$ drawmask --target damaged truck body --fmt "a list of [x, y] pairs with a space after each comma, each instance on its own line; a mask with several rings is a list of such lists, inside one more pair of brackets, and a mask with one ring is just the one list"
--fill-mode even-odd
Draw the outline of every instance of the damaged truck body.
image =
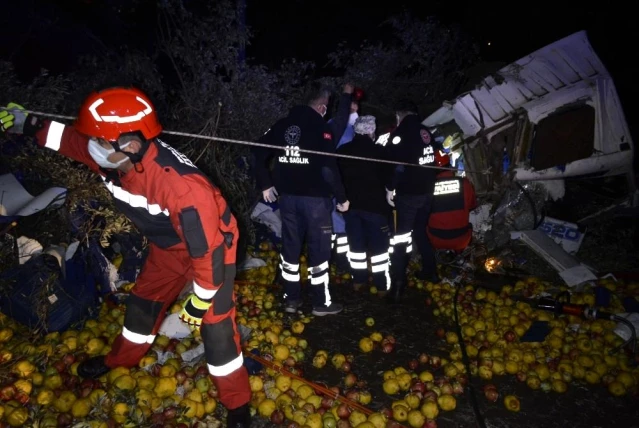
[[[559, 40], [524, 57], [486, 77], [472, 90], [446, 103], [423, 121], [450, 154], [453, 162], [471, 181], [487, 209], [471, 218], [476, 233], [482, 234], [499, 223], [502, 232], [538, 229], [544, 218], [538, 214], [528, 222], [525, 216], [536, 209], [530, 205], [542, 204], [548, 199], [558, 200], [565, 195], [565, 178], [590, 178], [626, 175], [629, 183], [628, 205], [637, 195], [633, 167], [633, 143], [618, 94], [611, 76], [591, 46], [585, 30]], [[519, 210], [513, 209], [518, 199], [528, 199]], [[530, 195], [537, 192], [535, 203]]]
[[[613, 80], [590, 44], [585, 31], [571, 35], [540, 49], [484, 78], [474, 90], [459, 96], [452, 102], [447, 102], [422, 122], [452, 142], [451, 151], [463, 161], [464, 168], [472, 172], [467, 174], [479, 193], [491, 192], [506, 179], [521, 181], [552, 180], [573, 177], [600, 177], [623, 174], [632, 175], [633, 143]], [[477, 173], [489, 170], [489, 174]]]

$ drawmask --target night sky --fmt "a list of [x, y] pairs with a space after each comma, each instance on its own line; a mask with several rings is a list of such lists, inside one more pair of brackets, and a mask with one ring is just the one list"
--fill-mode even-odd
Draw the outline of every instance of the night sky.
[[[276, 67], [283, 59], [292, 57], [315, 61], [320, 67], [326, 63], [326, 55], [343, 39], [357, 44], [362, 39], [383, 39], [384, 33], [379, 26], [386, 18], [406, 8], [419, 17], [434, 15], [448, 23], [457, 23], [474, 38], [481, 47], [483, 60], [510, 62], [562, 37], [583, 29], [588, 31], [591, 42], [616, 81], [617, 87], [624, 104], [637, 93], [634, 76], [639, 74], [633, 64], [639, 32], [633, 9], [620, 0], [595, 4], [596, 10], [583, 1], [536, 1], [522, 2], [497, 0], [489, 2], [441, 0], [429, 1], [396, 0], [380, 2], [374, 7], [371, 1], [319, 1], [297, 0], [281, 1], [247, 0], [246, 20], [255, 35], [247, 54], [257, 62]], [[43, 66], [53, 72], [69, 70], [79, 55], [125, 45], [134, 38], [140, 44], [152, 44], [155, 21], [154, 0], [138, 0], [139, 7], [131, 11], [131, 0], [23, 0], [4, 7], [0, 19], [3, 30], [3, 41], [0, 45], [0, 58], [14, 60], [22, 77], [29, 78]], [[138, 24], [133, 27], [124, 28], [122, 16], [115, 12], [116, 4], [129, 19], [133, 16]]]

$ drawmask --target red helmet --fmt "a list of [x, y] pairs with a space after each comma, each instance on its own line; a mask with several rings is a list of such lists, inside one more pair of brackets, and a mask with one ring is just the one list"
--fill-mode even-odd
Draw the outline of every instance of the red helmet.
[[435, 164], [440, 167], [443, 167], [449, 165], [450, 161], [450, 159], [448, 155], [441, 150], [436, 150], [435, 153]]
[[89, 136], [102, 138], [108, 141], [116, 141], [124, 133], [140, 131], [147, 140], [154, 138], [163, 131], [154, 107], [149, 98], [142, 92], [135, 88], [128, 88], [116, 87], [93, 93], [87, 97], [82, 106], [74, 125], [77, 131]]

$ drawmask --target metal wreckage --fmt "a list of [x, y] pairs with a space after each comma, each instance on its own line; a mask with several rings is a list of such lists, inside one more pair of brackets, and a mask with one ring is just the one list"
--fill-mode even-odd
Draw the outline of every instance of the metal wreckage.
[[[633, 210], [639, 200], [633, 169], [633, 143], [613, 80], [589, 42], [586, 32], [580, 31], [546, 46], [485, 77], [473, 90], [448, 101], [423, 121], [451, 155], [452, 165], [459, 168], [459, 174], [468, 177], [476, 189], [481, 204], [471, 215], [475, 242], [481, 242], [489, 253], [503, 246], [511, 239], [521, 239], [553, 266], [568, 285], [577, 285], [597, 278], [592, 270], [573, 256], [583, 239], [584, 232], [580, 225], [541, 215], [545, 202], [565, 197], [565, 178], [588, 178], [627, 175], [630, 191], [623, 202], [605, 210], [622, 207]], [[485, 270], [498, 269], [499, 259], [488, 257]]]

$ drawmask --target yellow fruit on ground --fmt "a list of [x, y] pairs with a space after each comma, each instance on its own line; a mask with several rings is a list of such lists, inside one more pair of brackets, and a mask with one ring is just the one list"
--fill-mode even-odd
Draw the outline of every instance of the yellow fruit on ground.
[[47, 388], [53, 390], [57, 389], [61, 387], [63, 383], [62, 378], [59, 374], [52, 374], [54, 375], [47, 376], [44, 378], [43, 385]]
[[69, 391], [62, 391], [58, 397], [53, 401], [53, 407], [63, 414], [70, 411], [74, 402], [75, 402], [77, 398], [73, 392]]
[[90, 412], [92, 408], [92, 402], [87, 398], [80, 398], [74, 402], [71, 408], [71, 413], [74, 418], [85, 418]]
[[368, 391], [364, 390], [359, 393], [359, 397], [358, 400], [360, 404], [365, 405], [369, 405], [372, 400], [372, 394]]
[[309, 386], [305, 384], [301, 384], [296, 390], [297, 396], [303, 400], [305, 400], [309, 397], [314, 394], [314, 390]]
[[136, 380], [130, 375], [122, 375], [115, 379], [113, 383], [114, 387], [120, 390], [126, 391], [130, 391], [136, 388], [137, 384]]
[[383, 337], [381, 333], [379, 332], [372, 332], [369, 337], [375, 342], [381, 342], [383, 339]]
[[292, 402], [292, 398], [290, 395], [286, 394], [281, 394], [275, 399], [277, 408], [282, 409], [286, 406], [291, 404]]
[[280, 374], [275, 379], [275, 385], [278, 390], [282, 392], [285, 392], [291, 388], [292, 381], [290, 377]]
[[[350, 415], [348, 419], [350, 426], [354, 427], [358, 427], [360, 426], [367, 421], [367, 418], [365, 414], [358, 410], [353, 410]], [[308, 418], [307, 419], [306, 424], [308, 425], [310, 417]], [[321, 428], [322, 424], [320, 423], [319, 427]], [[319, 416], [319, 414], [315, 413], [315, 415]], [[321, 422], [321, 418], [320, 416], [320, 420]]]
[[111, 415], [113, 419], [117, 422], [121, 424], [127, 420], [129, 412], [129, 406], [125, 403], [119, 402], [114, 404], [111, 410]]
[[411, 374], [407, 373], [402, 373], [398, 375], [396, 379], [398, 383], [401, 390], [404, 391], [408, 390], [410, 387], [412, 382], [412, 378]]
[[317, 368], [322, 368], [326, 365], [327, 361], [327, 358], [323, 355], [315, 355], [312, 361], [312, 365]]
[[259, 405], [257, 410], [260, 416], [267, 418], [270, 418], [271, 415], [276, 408], [276, 405], [274, 400], [266, 398]]
[[88, 354], [93, 356], [96, 355], [100, 355], [104, 349], [105, 345], [104, 341], [100, 338], [94, 338], [96, 337], [89, 339], [85, 345], [85, 350]]
[[142, 375], [138, 377], [137, 378], [137, 385], [140, 389], [152, 391], [156, 384], [156, 378], [148, 375]]
[[186, 409], [184, 415], [185, 417], [190, 419], [201, 418], [204, 414], [204, 408], [203, 404], [188, 398], [184, 398], [180, 403], [180, 407]]
[[287, 359], [288, 358], [290, 354], [290, 350], [289, 349], [286, 345], [279, 344], [274, 347], [274, 350], [273, 355], [275, 359], [279, 361], [283, 361]]
[[26, 407], [19, 407], [14, 409], [8, 414], [5, 413], [5, 419], [8, 424], [13, 427], [20, 427], [24, 426], [27, 421], [29, 416], [28, 411]]
[[36, 369], [35, 365], [33, 365], [30, 361], [26, 360], [21, 360], [14, 365], [11, 371], [19, 376], [19, 377], [24, 378], [29, 377]]
[[68, 347], [71, 352], [76, 351], [78, 345], [78, 341], [77, 337], [73, 336], [71, 336], [64, 339], [63, 340], [64, 345]]
[[423, 415], [428, 419], [434, 420], [438, 415], [439, 413], [439, 409], [438, 405], [434, 401], [428, 400], [429, 401], [425, 401], [422, 405], [420, 409]]
[[299, 321], [295, 321], [291, 326], [291, 331], [296, 334], [301, 334], [304, 330], [305, 326], [304, 323], [303, 323]]
[[632, 375], [632, 374], [626, 371], [622, 371], [617, 375], [615, 380], [623, 384], [626, 389], [632, 388], [635, 384], [635, 379]]
[[95, 406], [100, 400], [100, 399], [106, 395], [106, 391], [103, 389], [99, 388], [92, 391], [91, 392], [88, 397], [93, 405]]
[[111, 384], [120, 376], [124, 375], [128, 375], [130, 374], [130, 370], [129, 369], [125, 367], [119, 366], [120, 367], [113, 368], [107, 375], [107, 380], [109, 384]]
[[612, 395], [617, 396], [622, 396], [626, 394], [626, 389], [623, 383], [620, 382], [615, 380], [608, 385], [608, 390]]
[[506, 395], [504, 398], [504, 404], [507, 409], [514, 412], [518, 412], [520, 409], [520, 403], [518, 398], [512, 395]]
[[414, 428], [421, 428], [425, 422], [425, 416], [418, 410], [411, 410], [410, 412], [409, 410], [407, 421], [410, 426]]
[[36, 397], [36, 401], [38, 405], [47, 406], [51, 404], [55, 398], [55, 394], [52, 390], [46, 389], [41, 389], [38, 393]]
[[553, 380], [551, 383], [552, 390], [559, 393], [563, 393], [567, 391], [568, 386], [567, 385], [564, 381], [560, 380]]
[[384, 392], [388, 395], [393, 395], [397, 394], [400, 390], [400, 387], [398, 382], [395, 378], [392, 378], [385, 380], [383, 384], [383, 388]]
[[432, 373], [428, 371], [424, 371], [420, 373], [419, 376], [420, 381], [425, 382], [432, 382], [434, 379], [434, 377]]
[[144, 368], [152, 365], [156, 363], [157, 361], [157, 356], [153, 355], [147, 355], [142, 358], [138, 364], [139, 368]]
[[403, 422], [407, 420], [408, 416], [409, 410], [407, 406], [402, 404], [397, 405], [393, 406], [392, 411], [393, 419], [394, 419], [399, 422]]
[[367, 353], [372, 351], [374, 346], [374, 344], [373, 340], [368, 337], [363, 337], [359, 342], [359, 348], [362, 352]]
[[157, 381], [155, 386], [153, 390], [156, 396], [160, 398], [166, 398], [170, 397], [175, 394], [177, 387], [177, 379], [174, 377], [160, 377]]
[[8, 342], [13, 336], [14, 334], [13, 330], [9, 328], [3, 328], [0, 332], [0, 343]]
[[250, 387], [252, 392], [254, 392], [262, 390], [264, 386], [261, 377], [253, 375], [249, 376], [249, 381]]
[[437, 402], [440, 408], [445, 411], [450, 411], [455, 409], [456, 407], [456, 400], [454, 396], [446, 394], [445, 394], [438, 397]]
[[26, 394], [26, 395], [30, 395], [33, 388], [33, 385], [31, 380], [21, 379], [14, 382], [14, 385], [18, 391], [20, 391]]
[[168, 365], [164, 364], [160, 369], [159, 374], [160, 377], [173, 377], [177, 373], [177, 369], [172, 365]]
[[135, 395], [138, 405], [144, 405], [151, 406], [154, 397], [152, 392], [148, 390], [144, 389], [137, 389], [135, 393]]
[[213, 398], [209, 397], [204, 401], [203, 406], [204, 404], [204, 410], [205, 414], [213, 414], [217, 408], [217, 401]]

